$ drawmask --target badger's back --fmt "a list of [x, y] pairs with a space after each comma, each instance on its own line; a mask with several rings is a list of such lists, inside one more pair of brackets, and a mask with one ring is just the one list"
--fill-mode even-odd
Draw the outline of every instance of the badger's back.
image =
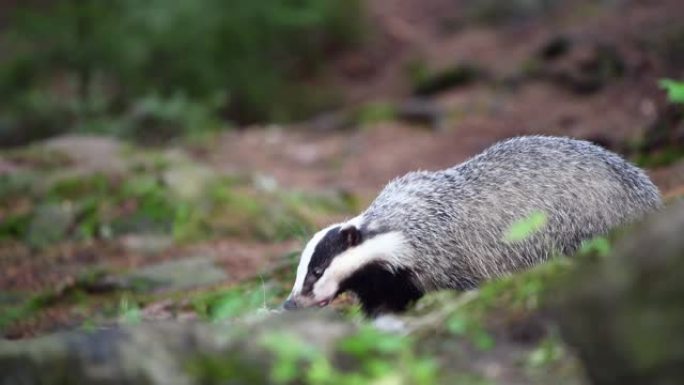
[[[644, 173], [617, 155], [588, 142], [556, 137], [529, 136], [511, 139], [496, 144], [470, 160], [452, 168], [435, 172], [414, 172], [390, 182], [362, 216], [365, 227], [379, 231], [401, 231], [408, 243], [408, 249], [399, 262], [414, 272], [419, 285], [426, 290], [438, 288], [467, 288], [475, 286], [483, 279], [502, 275], [544, 261], [556, 253], [572, 254], [584, 240], [600, 235], [656, 209], [660, 204], [660, 193]], [[517, 242], [506, 240], [506, 233], [515, 222], [527, 218], [538, 211], [545, 215], [546, 225], [525, 239]]]

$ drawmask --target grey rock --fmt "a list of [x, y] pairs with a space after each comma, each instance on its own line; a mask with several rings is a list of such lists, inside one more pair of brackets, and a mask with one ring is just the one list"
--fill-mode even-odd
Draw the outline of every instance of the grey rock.
[[165, 183], [169, 188], [171, 192], [181, 199], [188, 201], [196, 201], [202, 197], [206, 190], [206, 186], [215, 178], [214, 172], [208, 167], [188, 162], [174, 165], [167, 170], [163, 175], [163, 179]]
[[[536, 371], [523, 364], [538, 345], [499, 338], [496, 345], [486, 350], [472, 348], [464, 339], [444, 332], [444, 323], [451, 312], [476, 297], [473, 291], [464, 297], [452, 294], [432, 298], [436, 309], [380, 321], [400, 334], [413, 333], [413, 343], [400, 348], [395, 338], [389, 347], [379, 335], [369, 334], [368, 325], [362, 328], [357, 324], [341, 318], [327, 309], [294, 312], [262, 311], [230, 323], [163, 322], [148, 322], [92, 331], [65, 332], [35, 339], [0, 343], [0, 384], [40, 384], [44, 385], [85, 384], [275, 384], [274, 374], [289, 362], [300, 368], [291, 381], [279, 381], [287, 384], [317, 383], [306, 379], [307, 368], [312, 368], [314, 362], [325, 363], [317, 369], [330, 365], [329, 372], [351, 374], [345, 380], [355, 379], [354, 383], [371, 382], [367, 372], [375, 367], [368, 360], [379, 360], [393, 369], [387, 375], [372, 382], [389, 384], [412, 383], [411, 374], [417, 359], [429, 357], [439, 370], [429, 377], [434, 384], [497, 383], [512, 385], [578, 385], [584, 383], [572, 358], [563, 361], [563, 366], [543, 367]], [[160, 302], [155, 309], [149, 308], [143, 311], [158, 312], [168, 305]], [[328, 383], [333, 383], [340, 377], [332, 377]]]
[[174, 241], [172, 237], [152, 234], [132, 234], [122, 237], [121, 242], [124, 248], [134, 253], [151, 254], [157, 254], [167, 249], [173, 245]]
[[74, 168], [78, 171], [84, 173], [119, 173], [125, 170], [126, 164], [122, 153], [124, 148], [121, 142], [113, 138], [93, 135], [65, 135], [44, 142], [43, 146], [49, 150], [60, 152], [69, 157], [74, 163]]
[[163, 289], [171, 291], [178, 291], [196, 287], [213, 285], [224, 281], [229, 278], [221, 268], [217, 266], [212, 258], [203, 256], [196, 256], [162, 263], [142, 268], [131, 272], [122, 278], [129, 283], [125, 286], [141, 287], [139, 286], [157, 289]]
[[[266, 369], [269, 355], [262, 342], [266, 336], [285, 331], [291, 336], [301, 341], [315, 341], [320, 354], [331, 354], [335, 342], [352, 330], [351, 326], [330, 315], [313, 318], [307, 313], [292, 313], [279, 317], [272, 317], [253, 325], [227, 325], [188, 323], [158, 323], [99, 330], [91, 333], [77, 332], [58, 334], [26, 341], [12, 342], [0, 342], [0, 385], [29, 384], [159, 384], [182, 385], [216, 383], [259, 384], [270, 383], [270, 371]], [[218, 362], [226, 370], [217, 375], [212, 370]]]
[[25, 241], [30, 245], [37, 248], [46, 246], [64, 239], [68, 234], [75, 220], [76, 214], [74, 206], [68, 202], [61, 204], [49, 204], [38, 207], [32, 217], [26, 237]]

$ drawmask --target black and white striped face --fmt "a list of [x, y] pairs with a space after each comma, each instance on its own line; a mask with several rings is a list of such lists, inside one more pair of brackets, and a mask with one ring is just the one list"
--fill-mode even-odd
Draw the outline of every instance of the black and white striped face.
[[[308, 242], [302, 254], [298, 268], [295, 283], [290, 296], [283, 306], [289, 310], [297, 308], [315, 306], [325, 306], [339, 294], [341, 280], [348, 274], [349, 267], [342, 266], [337, 259], [360, 244], [362, 240], [361, 231], [353, 224], [335, 224], [320, 231]], [[332, 268], [333, 261], [337, 261]]]
[[[405, 237], [398, 231], [383, 231], [369, 223], [363, 223], [360, 216], [343, 223], [330, 226], [320, 231], [307, 243], [301, 257], [294, 286], [289, 297], [283, 306], [286, 310], [315, 306], [326, 306], [341, 292], [347, 290], [354, 291], [362, 302], [385, 302], [395, 296], [396, 285], [392, 286], [392, 282], [399, 283], [399, 290], [408, 284], [404, 276], [397, 279], [397, 273], [404, 271], [412, 259], [411, 249]], [[379, 270], [385, 273], [378, 274]]]

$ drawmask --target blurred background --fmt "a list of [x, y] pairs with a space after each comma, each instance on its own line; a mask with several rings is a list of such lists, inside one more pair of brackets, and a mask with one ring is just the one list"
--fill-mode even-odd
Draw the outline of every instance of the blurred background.
[[620, 153], [645, 168], [667, 197], [684, 194], [684, 85], [684, 1], [675, 0], [151, 0], [1, 0], [0, 13], [0, 330], [6, 338], [21, 338], [73, 327], [89, 327], [122, 319], [223, 319], [244, 311], [278, 303], [289, 291], [300, 247], [318, 226], [358, 214], [388, 180], [411, 170], [444, 168], [465, 160], [499, 139], [522, 134], [553, 134], [588, 139]]

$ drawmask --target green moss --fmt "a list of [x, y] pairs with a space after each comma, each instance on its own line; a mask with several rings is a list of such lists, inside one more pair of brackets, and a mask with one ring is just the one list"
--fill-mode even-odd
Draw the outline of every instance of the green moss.
[[429, 294], [419, 301], [413, 314], [420, 319], [440, 320], [438, 324], [444, 326], [436, 328], [434, 332], [440, 336], [451, 335], [459, 338], [477, 351], [486, 352], [496, 347], [499, 343], [498, 339], [502, 328], [506, 329], [503, 325], [518, 325], [525, 328], [532, 327], [536, 316], [544, 304], [545, 296], [555, 282], [572, 270], [573, 264], [565, 258], [558, 257], [554, 260], [526, 272], [485, 283], [476, 291], [461, 293], [446, 291]]
[[0, 241], [5, 240], [20, 239], [23, 235], [27, 233], [31, 219], [30, 215], [23, 213], [18, 214], [11, 214], [4, 217], [0, 223]]
[[16, 322], [30, 318], [47, 306], [48, 306], [52, 299], [51, 294], [38, 294], [33, 296], [21, 304], [17, 305], [8, 306], [0, 311], [0, 331], [2, 331]]
[[559, 336], [554, 334], [545, 338], [538, 344], [536, 348], [529, 353], [525, 361], [526, 366], [531, 370], [547, 370], [554, 365], [568, 358], [566, 348]]
[[44, 175], [34, 172], [25, 172], [21, 172], [11, 173], [0, 175], [0, 205], [5, 205], [17, 199], [32, 197], [41, 186], [44, 180]]
[[638, 165], [645, 168], [662, 167], [673, 164], [684, 157], [684, 148], [672, 147], [668, 147], [653, 153], [643, 153], [638, 155], [634, 161]]
[[396, 119], [397, 113], [396, 109], [393, 104], [385, 102], [373, 102], [365, 105], [359, 108], [354, 114], [356, 123], [360, 125], [370, 125], [385, 121]]
[[27, 167], [40, 169], [49, 170], [65, 167], [71, 165], [72, 162], [68, 155], [62, 152], [48, 149], [42, 146], [29, 146], [26, 147], [8, 150], [1, 153], [2, 157], [16, 164]]
[[[38, 208], [48, 205], [68, 205], [75, 222], [63, 228], [64, 234], [40, 244], [44, 246], [66, 239], [87, 239], [117, 236], [132, 233], [152, 233], [171, 234], [179, 243], [227, 235], [264, 240], [281, 240], [306, 236], [316, 229], [314, 225], [320, 218], [337, 213], [352, 213], [359, 205], [354, 196], [344, 193], [317, 195], [278, 190], [260, 191], [235, 178], [211, 178], [189, 198], [176, 193], [177, 186], [169, 186], [164, 177], [171, 164], [148, 159], [141, 162], [126, 175], [117, 177], [100, 174], [58, 177], [48, 188], [39, 187], [46, 180], [37, 176], [20, 174], [0, 177], [8, 182], [1, 184], [0, 193], [7, 206], [4, 219], [0, 225], [0, 237], [7, 239], [25, 239], [29, 231], [29, 224], [38, 213]], [[27, 205], [15, 205], [16, 200], [27, 200]]]
[[245, 360], [243, 352], [237, 352], [227, 354], [215, 355], [210, 354], [202, 355], [190, 360], [186, 368], [187, 372], [200, 383], [209, 385], [230, 383], [259, 385], [260, 384], [271, 384], [270, 379], [267, 372], [261, 369], [260, 366]]
[[192, 301], [195, 312], [201, 317], [207, 320], [214, 321], [221, 321], [251, 312], [255, 312], [261, 309], [265, 309], [269, 306], [274, 306], [277, 296], [273, 294], [275, 290], [270, 284], [268, 285], [260, 280], [251, 280], [231, 288], [227, 288], [201, 293], [195, 296]]
[[304, 238], [315, 230], [314, 224], [317, 218], [335, 213], [351, 213], [356, 206], [356, 201], [343, 194], [331, 196], [306, 194], [286, 191], [263, 192], [217, 186], [212, 194], [216, 200], [212, 206], [212, 211], [207, 217], [208, 227], [217, 233], [245, 237], [249, 237], [265, 240], [280, 240], [296, 238]]

